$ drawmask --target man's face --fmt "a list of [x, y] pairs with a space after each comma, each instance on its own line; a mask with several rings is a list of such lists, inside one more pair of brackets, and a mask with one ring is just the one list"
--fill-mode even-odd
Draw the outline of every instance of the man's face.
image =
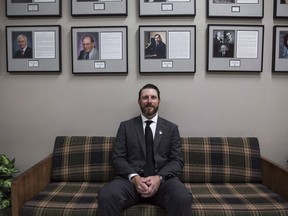
[[82, 42], [82, 45], [85, 52], [90, 52], [94, 46], [94, 44], [89, 37], [85, 37]]
[[23, 37], [19, 37], [18, 40], [18, 45], [20, 49], [24, 49], [26, 47], [27, 43], [26, 39]]
[[158, 35], [154, 37], [155, 39], [155, 41], [157, 44], [160, 43], [161, 39]]
[[154, 117], [157, 112], [159, 108], [160, 100], [158, 96], [157, 91], [154, 89], [143, 89], [141, 93], [140, 99], [138, 101], [140, 107], [143, 115], [147, 118], [150, 119]]

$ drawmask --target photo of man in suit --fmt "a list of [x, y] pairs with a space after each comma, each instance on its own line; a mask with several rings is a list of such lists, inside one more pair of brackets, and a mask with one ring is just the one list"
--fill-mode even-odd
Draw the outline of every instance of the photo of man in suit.
[[156, 33], [152, 39], [151, 37], [151, 41], [150, 44], [147, 45], [145, 49], [145, 58], [150, 58], [165, 59], [166, 57], [166, 45], [162, 40], [161, 35], [158, 33]]
[[21, 34], [17, 36], [17, 39], [18, 49], [14, 54], [13, 58], [32, 58], [32, 47], [28, 46], [28, 39], [26, 35], [22, 34]]
[[12, 0], [12, 3], [32, 3], [32, 0]]
[[96, 47], [95, 39], [90, 35], [88, 34], [82, 38], [82, 48], [83, 48], [78, 56], [78, 60], [98, 60], [99, 58], [99, 53], [97, 48]]
[[113, 180], [100, 189], [98, 199], [98, 216], [121, 216], [121, 212], [125, 209], [135, 204], [148, 202], [164, 208], [169, 216], [185, 216], [192, 215], [191, 209], [192, 199], [192, 195], [180, 181], [178, 177], [184, 165], [179, 132], [177, 125], [159, 116], [158, 111], [160, 103], [160, 91], [154, 84], [148, 84], [141, 88], [138, 94], [138, 102], [141, 111], [141, 115], [120, 123], [112, 153], [112, 163], [117, 175]]

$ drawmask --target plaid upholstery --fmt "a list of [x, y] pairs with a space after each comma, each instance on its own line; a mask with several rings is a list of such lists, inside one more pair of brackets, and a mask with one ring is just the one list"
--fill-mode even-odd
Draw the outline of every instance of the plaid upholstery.
[[113, 137], [100, 137], [76, 136], [71, 137], [56, 137], [53, 155], [52, 176], [52, 181], [69, 181], [80, 182], [85, 181], [106, 182], [111, 180], [114, 175], [113, 169], [110, 163], [111, 151], [115, 138]]
[[271, 191], [261, 184], [253, 183], [225, 183], [221, 184], [215, 183], [186, 183], [185, 185], [191, 190], [193, 195], [192, 216], [288, 216], [288, 203], [283, 201], [279, 196]]
[[261, 174], [260, 152], [258, 140], [257, 138], [233, 138], [217, 137], [213, 138], [203, 137], [187, 137], [185, 138], [181, 138], [185, 165], [184, 166], [181, 178], [184, 182], [206, 182], [204, 183], [213, 182], [218, 183], [247, 182], [261, 182], [262, 179]]
[[[185, 165], [181, 177], [186, 186], [193, 193], [192, 216], [288, 216], [288, 203], [283, 201], [280, 197], [261, 184], [260, 159], [259, 145], [257, 138], [223, 138], [188, 137], [181, 138], [183, 149]], [[37, 216], [41, 215], [50, 216], [84, 216], [97, 215], [97, 198], [99, 189], [115, 175], [110, 164], [111, 151], [115, 137], [81, 137], [57, 137], [55, 143], [53, 157], [52, 181], [46, 189], [24, 204], [20, 211], [21, 216]], [[165, 210], [159, 207], [147, 204], [138, 204], [127, 209], [123, 212], [122, 216], [166, 216]]]

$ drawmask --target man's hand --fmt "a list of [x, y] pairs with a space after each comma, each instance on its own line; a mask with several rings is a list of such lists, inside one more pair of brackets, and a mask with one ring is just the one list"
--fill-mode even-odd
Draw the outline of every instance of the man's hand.
[[146, 198], [151, 197], [157, 192], [161, 182], [160, 180], [160, 176], [156, 175], [157, 176], [151, 176], [143, 178], [139, 176], [135, 176], [132, 180], [138, 193], [141, 194], [142, 197]]

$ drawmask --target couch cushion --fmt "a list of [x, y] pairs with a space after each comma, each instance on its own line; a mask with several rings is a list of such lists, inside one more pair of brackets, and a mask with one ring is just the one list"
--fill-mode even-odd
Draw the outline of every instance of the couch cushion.
[[227, 183], [223, 184], [213, 183], [186, 183], [185, 185], [191, 190], [193, 195], [192, 212], [192, 216], [265, 216], [288, 216], [288, 203], [283, 201], [279, 196], [271, 191], [261, 184], [245, 183]]
[[[52, 216], [93, 216], [97, 215], [97, 206], [98, 208], [97, 198], [99, 189], [103, 186], [103, 184], [87, 182], [79, 183], [81, 182], [54, 182], [49, 184], [44, 191], [41, 192], [32, 199], [24, 204], [24, 205], [20, 210], [20, 216], [37, 216], [41, 215]], [[157, 206], [145, 204], [139, 204], [125, 210], [122, 215], [125, 216], [166, 216], [164, 209]]]
[[204, 137], [185, 137], [181, 138], [184, 155], [184, 162], [185, 162], [181, 178], [185, 182], [223, 182], [259, 182], [262, 180], [261, 175], [260, 152], [258, 140], [257, 138], [241, 137], [242, 138], [230, 137], [212, 137], [208, 138]]
[[56, 137], [53, 154], [53, 158], [52, 171], [51, 175], [52, 181], [71, 181], [77, 182], [88, 181], [93, 182], [91, 181], [103, 182], [110, 181], [114, 175], [113, 169], [110, 163], [111, 151], [115, 138], [113, 137], [99, 137], [95, 136], [91, 137], [87, 136], [74, 136], [70, 137], [66, 136]]

